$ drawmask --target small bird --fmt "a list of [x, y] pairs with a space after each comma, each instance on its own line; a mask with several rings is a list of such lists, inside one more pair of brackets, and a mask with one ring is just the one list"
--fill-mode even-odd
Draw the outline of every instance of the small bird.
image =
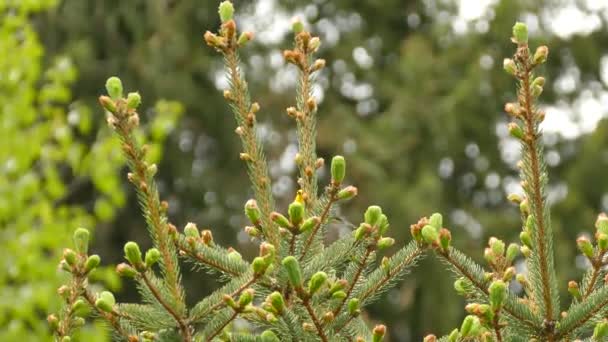
[[304, 191], [300, 189], [300, 190], [297, 191], [296, 194], [294, 201], [299, 203], [305, 205], [305, 195]]

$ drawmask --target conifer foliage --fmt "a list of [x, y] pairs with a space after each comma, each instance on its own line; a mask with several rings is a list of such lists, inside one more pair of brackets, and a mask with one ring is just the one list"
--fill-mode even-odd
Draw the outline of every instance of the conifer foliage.
[[[146, 146], [140, 144], [135, 134], [139, 124], [140, 95], [134, 92], [124, 95], [121, 80], [113, 76], [106, 82], [107, 96], [99, 97], [110, 127], [119, 136], [130, 170], [127, 178], [134, 186], [154, 246], [143, 253], [134, 241], [124, 245], [125, 261], [116, 268], [118, 275], [135, 279], [143, 303], [117, 303], [111, 291], [93, 292], [87, 276], [100, 264], [100, 256], [88, 254], [89, 234], [85, 228], [74, 232], [74, 249], [65, 249], [59, 268], [71, 273], [71, 280], [58, 290], [66, 304], [62, 311], [47, 317], [58, 341], [68, 342], [90, 314], [107, 322], [117, 340], [136, 341], [383, 341], [388, 331], [384, 325], [369, 326], [361, 317], [361, 310], [398, 282], [417, 261], [431, 251], [456, 275], [455, 290], [469, 301], [465, 308], [468, 313], [461, 326], [439, 341], [567, 341], [586, 336], [590, 340], [599, 341], [608, 336], [608, 288], [604, 283], [604, 258], [608, 248], [608, 217], [600, 215], [597, 222], [596, 244], [581, 237], [576, 244], [592, 265], [580, 284], [573, 281], [567, 285], [573, 297], [569, 310], [561, 312], [553, 259], [551, 224], [545, 189], [547, 182], [539, 124], [544, 120], [544, 112], [535, 106], [546, 80], [534, 75], [535, 69], [546, 61], [549, 49], [542, 45], [532, 54], [528, 45], [527, 27], [519, 22], [514, 26], [512, 40], [517, 46], [514, 58], [504, 60], [504, 69], [518, 81], [517, 102], [506, 104], [505, 109], [515, 120], [508, 126], [511, 135], [522, 142], [521, 172], [523, 195], [511, 195], [510, 199], [520, 207], [522, 219], [521, 245], [491, 238], [484, 253], [489, 269], [479, 265], [451, 245], [451, 234], [438, 213], [422, 218], [410, 227], [413, 240], [391, 256], [378, 257], [378, 253], [396, 242], [389, 235], [389, 221], [379, 206], [370, 206], [363, 215], [361, 224], [348, 236], [329, 244], [323, 238], [337, 204], [357, 196], [357, 188], [346, 184], [346, 160], [341, 156], [332, 157], [330, 168], [331, 179], [322, 192], [318, 190], [317, 171], [326, 165], [315, 153], [317, 103], [311, 92], [315, 74], [324, 68], [325, 61], [314, 57], [322, 41], [305, 30], [301, 22], [293, 22], [294, 48], [284, 51], [284, 59], [299, 71], [295, 103], [285, 111], [296, 123], [299, 149], [294, 161], [299, 169], [298, 190], [285, 212], [279, 212], [274, 202], [268, 167], [256, 128], [256, 117], [262, 107], [252, 99], [239, 63], [239, 52], [253, 37], [252, 32], [238, 32], [232, 3], [224, 0], [219, 7], [221, 26], [218, 33], [205, 32], [204, 41], [223, 56], [230, 87], [223, 92], [237, 123], [235, 132], [242, 143], [240, 158], [246, 165], [254, 196], [244, 204], [244, 214], [251, 223], [244, 231], [259, 245], [259, 255], [250, 261], [244, 260], [236, 250], [216, 245], [210, 230], [199, 230], [196, 224], [188, 222], [182, 230], [169, 222], [166, 214], [169, 204], [160, 198], [154, 178], [157, 166], [146, 161]], [[224, 283], [220, 288], [190, 307], [186, 303], [186, 292], [181, 282], [180, 259]], [[513, 263], [520, 258], [525, 259], [527, 272], [517, 274]], [[518, 282], [524, 290], [520, 294], [509, 290]], [[424, 341], [438, 341], [433, 334]]]

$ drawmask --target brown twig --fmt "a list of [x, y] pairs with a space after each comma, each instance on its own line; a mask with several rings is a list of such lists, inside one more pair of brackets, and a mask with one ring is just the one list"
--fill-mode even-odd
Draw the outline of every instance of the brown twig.
[[311, 244], [313, 242], [317, 232], [325, 221], [326, 221], [329, 214], [332, 206], [336, 200], [336, 195], [339, 189], [338, 187], [332, 184], [329, 190], [329, 198], [327, 203], [325, 206], [318, 222], [313, 228], [304, 245], [301, 256], [299, 258], [300, 261], [302, 261], [308, 252]]
[[[524, 139], [528, 152], [528, 157], [530, 161], [532, 194], [533, 205], [536, 233], [534, 236], [538, 240], [534, 242], [537, 248], [542, 288], [542, 297], [545, 310], [545, 320], [548, 322], [554, 322], [552, 295], [551, 286], [551, 281], [549, 273], [553, 269], [553, 265], [549, 265], [549, 257], [545, 241], [547, 238], [547, 229], [545, 219], [544, 199], [541, 182], [541, 166], [537, 148], [539, 135], [537, 129], [534, 109], [532, 103], [532, 97], [530, 86], [531, 71], [533, 67], [530, 63], [529, 50], [527, 44], [518, 48], [518, 54], [525, 70], [519, 75], [522, 82], [520, 101], [520, 105], [524, 108], [523, 119], [525, 126], [525, 134]], [[549, 342], [553, 341], [553, 333], [550, 331], [547, 336]]]
[[191, 330], [185, 320], [163, 299], [158, 290], [151, 282], [145, 272], [139, 274], [146, 285], [150, 290], [152, 294], [161, 305], [174, 319], [177, 323], [179, 327], [182, 336], [185, 342], [189, 342], [192, 341], [192, 337]]
[[330, 341], [329, 340], [325, 334], [323, 327], [316, 316], [314, 312], [314, 310], [310, 304], [309, 299], [310, 298], [304, 297], [303, 302], [303, 303], [317, 330], [318, 335], [321, 339], [322, 341], [326, 342]]
[[238, 316], [238, 312], [236, 311], [234, 311], [230, 318], [214, 331], [206, 340], [210, 342], [216, 336], [223, 331], [224, 328]]

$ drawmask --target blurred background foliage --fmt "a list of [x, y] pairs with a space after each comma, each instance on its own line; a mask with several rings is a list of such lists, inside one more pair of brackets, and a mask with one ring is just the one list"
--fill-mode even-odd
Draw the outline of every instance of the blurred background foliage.
[[[545, 74], [550, 84], [543, 97], [547, 118], [544, 128], [550, 171], [558, 270], [564, 294], [567, 280], [580, 275], [585, 265], [576, 254], [574, 238], [582, 232], [590, 232], [597, 212], [608, 210], [608, 121], [608, 4], [599, 0], [424, 0], [420, 1], [398, 0], [261, 0], [235, 2], [241, 27], [256, 32], [256, 39], [242, 56], [253, 96], [263, 106], [258, 118], [271, 163], [275, 194], [281, 207], [293, 198], [295, 179], [294, 155], [296, 151], [294, 126], [283, 110], [294, 103], [295, 69], [284, 64], [280, 50], [290, 46], [289, 19], [298, 14], [323, 41], [321, 54], [329, 66], [318, 78], [315, 93], [321, 102], [318, 146], [321, 157], [344, 154], [349, 162], [347, 179], [359, 188], [359, 197], [343, 207], [329, 240], [351, 231], [348, 222], [358, 223], [367, 205], [380, 204], [392, 222], [392, 233], [401, 244], [409, 240], [409, 224], [437, 210], [444, 213], [457, 245], [481, 260], [483, 246], [492, 235], [516, 242], [519, 222], [518, 211], [504, 200], [507, 193], [519, 191], [517, 176], [518, 145], [508, 137], [503, 104], [514, 99], [514, 81], [502, 72], [502, 60], [514, 49], [507, 39], [514, 20], [529, 24], [532, 45], [547, 44], [551, 51]], [[257, 249], [241, 230], [245, 223], [241, 207], [251, 194], [234, 132], [234, 123], [220, 92], [226, 85], [219, 57], [202, 43], [202, 32], [218, 28], [217, 1], [173, 0], [62, 0], [0, 1], [0, 181], [0, 249], [4, 256], [0, 274], [0, 340], [45, 340], [45, 315], [58, 301], [54, 293], [60, 277], [55, 265], [75, 226], [95, 228], [94, 250], [107, 265], [122, 260], [122, 244], [129, 239], [150, 245], [133, 191], [127, 186], [116, 143], [109, 135], [95, 100], [108, 76], [119, 75], [128, 89], [139, 89], [149, 110], [143, 118], [158, 161], [161, 196], [170, 202], [170, 220], [182, 228], [188, 220], [212, 229], [218, 243], [238, 247], [248, 257]], [[463, 317], [462, 300], [452, 291], [452, 281], [442, 265], [429, 258], [367, 313], [370, 320], [387, 322], [392, 341], [416, 341], [427, 332], [446, 333]], [[190, 274], [186, 278], [192, 302], [215, 287], [215, 283], [204, 275]], [[120, 284], [108, 270], [97, 274], [104, 285], [116, 290]], [[130, 284], [124, 284], [119, 300], [134, 301], [138, 297]]]

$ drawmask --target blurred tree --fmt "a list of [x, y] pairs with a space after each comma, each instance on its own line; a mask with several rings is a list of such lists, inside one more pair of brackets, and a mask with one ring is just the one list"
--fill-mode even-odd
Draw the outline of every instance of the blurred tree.
[[[124, 205], [125, 199], [119, 174], [125, 160], [116, 152], [118, 141], [109, 138], [107, 130], [98, 130], [93, 122], [91, 111], [81, 102], [73, 102], [70, 88], [77, 77], [77, 72], [69, 58], [57, 56], [44, 60], [44, 49], [31, 22], [31, 17], [56, 5], [54, 1], [31, 1], [0, 2], [0, 52], [3, 56], [0, 65], [0, 247], [3, 255], [0, 277], [2, 292], [0, 299], [0, 341], [43, 341], [51, 339], [45, 319], [47, 313], [59, 305], [56, 292], [61, 279], [57, 269], [60, 247], [68, 243], [74, 229], [80, 226], [93, 228], [97, 225], [112, 221], [116, 208]], [[179, 104], [159, 101], [148, 130], [151, 147], [152, 158], [157, 160], [161, 157], [162, 143], [181, 111]], [[112, 268], [98, 271], [94, 277], [110, 289], [119, 289], [120, 283]], [[108, 339], [101, 326], [84, 330], [83, 341], [102, 341]]]
[[[600, 18], [604, 7], [590, 7], [579, 1], [570, 7], [597, 21], [599, 26], [585, 34], [558, 36], [553, 31], [552, 15], [565, 7], [563, 1], [491, 1], [480, 16], [462, 19], [460, 6], [472, 1], [404, 1], [400, 0], [328, 1], [261, 0], [239, 4], [247, 14], [243, 21], [259, 37], [251, 53], [243, 58], [262, 110], [259, 116], [270, 156], [274, 159], [275, 194], [286, 201], [292, 198], [295, 184], [293, 163], [294, 132], [282, 129], [290, 123], [283, 111], [289, 104], [294, 87], [294, 70], [283, 63], [279, 49], [286, 46], [288, 19], [295, 13], [301, 15], [324, 40], [321, 52], [329, 65], [314, 92], [322, 99], [319, 144], [321, 155], [346, 154], [354, 174], [349, 176], [364, 194], [340, 215], [348, 218], [372, 202], [383, 205], [393, 222], [403, 226], [398, 242], [408, 239], [407, 225], [436, 209], [451, 214], [447, 224], [462, 231], [454, 236], [457, 246], [477, 250], [498, 230], [512, 232], [513, 241], [519, 231], [516, 210], [505, 202], [505, 194], [517, 189], [513, 144], [506, 134], [506, 120], [496, 120], [511, 91], [510, 80], [502, 75], [502, 57], [508, 55], [512, 47], [502, 42], [515, 19], [530, 22], [532, 39], [553, 46], [546, 74], [556, 78], [576, 76], [573, 88], [547, 89], [547, 99], [575, 111], [582, 94], [591, 93], [596, 99], [606, 87], [600, 83], [600, 58], [606, 55], [607, 28]], [[54, 54], [68, 52], [81, 74], [73, 90], [77, 98], [92, 101], [100, 91], [99, 86], [110, 74], [120, 74], [126, 83], [145, 92], [146, 98], [171, 97], [183, 103], [188, 113], [177, 136], [170, 139], [170, 153], [160, 168], [163, 197], [171, 198], [171, 220], [182, 225], [188, 220], [212, 227], [220, 243], [247, 243], [243, 234], [235, 234], [244, 224], [240, 206], [247, 199], [245, 170], [238, 158], [239, 149], [229, 111], [215, 94], [226, 85], [218, 71], [222, 65], [209, 56], [213, 53], [202, 46], [203, 31], [217, 26], [215, 1], [96, 1], [66, 0], [39, 21], [45, 46]], [[563, 226], [554, 227], [558, 237], [557, 264], [573, 276], [581, 271], [573, 263], [575, 250], [569, 226], [591, 225], [608, 186], [599, 176], [588, 193], [588, 179], [601, 169], [592, 163], [603, 158], [606, 146], [600, 130], [567, 140], [555, 133], [545, 135], [555, 157], [550, 173], [557, 207], [553, 214]], [[440, 267], [426, 266], [423, 272], [417, 272], [370, 311], [371, 317], [388, 322], [394, 341], [416, 340], [429, 330], [444, 334], [463, 314], [455, 296], [448, 295], [452, 283]], [[144, 229], [133, 208], [123, 211], [115, 222], [115, 233], [108, 236], [108, 243], [137, 238]], [[204, 292], [212, 284], [196, 285]], [[564, 196], [564, 183], [572, 182]]]

